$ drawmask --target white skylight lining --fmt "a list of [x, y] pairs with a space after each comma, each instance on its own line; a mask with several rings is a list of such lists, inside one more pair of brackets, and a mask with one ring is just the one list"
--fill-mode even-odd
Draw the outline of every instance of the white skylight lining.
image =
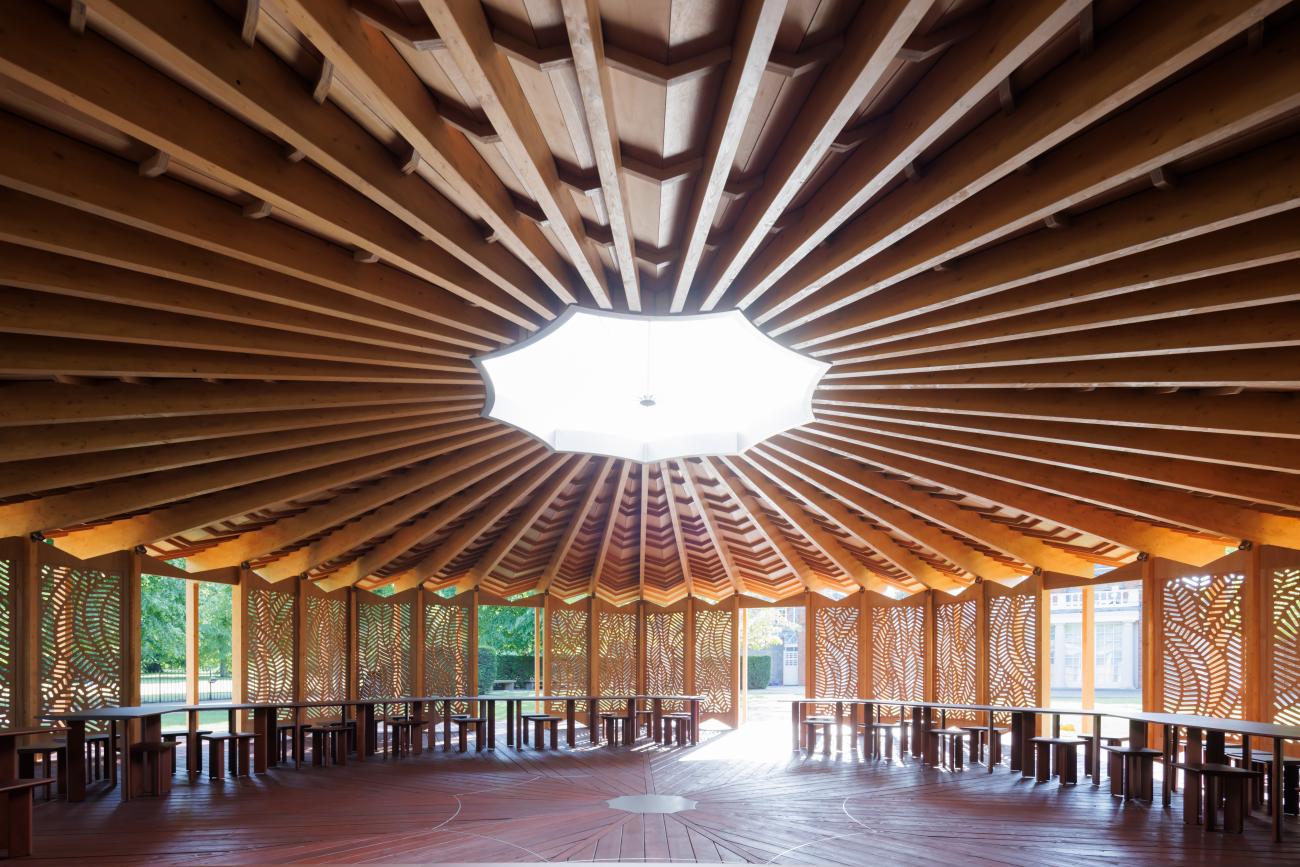
[[812, 421], [811, 399], [817, 383], [829, 365], [784, 348], [757, 330], [739, 311], [682, 316], [659, 317], [570, 307], [554, 322], [521, 344], [475, 359], [489, 388], [484, 414], [532, 433], [559, 451], [599, 454], [644, 461], [699, 455], [738, 454], [774, 434]]

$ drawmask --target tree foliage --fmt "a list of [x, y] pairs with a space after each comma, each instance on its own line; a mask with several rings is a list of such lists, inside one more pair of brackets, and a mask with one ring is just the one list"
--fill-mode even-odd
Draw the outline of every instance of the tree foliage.
[[480, 646], [493, 648], [497, 654], [530, 655], [536, 651], [534, 609], [527, 607], [485, 605], [478, 608], [478, 636]]
[[[141, 663], [144, 671], [181, 670], [186, 664], [185, 607], [185, 581], [171, 577], [141, 574]], [[232, 586], [207, 582], [199, 582], [199, 668], [208, 671], [217, 670], [223, 677], [231, 672], [233, 662], [232, 645]]]

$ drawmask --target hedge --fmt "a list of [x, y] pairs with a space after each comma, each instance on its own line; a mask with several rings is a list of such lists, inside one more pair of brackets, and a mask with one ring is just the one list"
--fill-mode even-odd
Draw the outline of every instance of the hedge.
[[497, 657], [495, 651], [491, 648], [480, 646], [478, 650], [478, 694], [486, 694], [490, 692], [497, 673]]
[[748, 660], [748, 689], [765, 689], [771, 684], [771, 668], [772, 658], [767, 655], [749, 655]]

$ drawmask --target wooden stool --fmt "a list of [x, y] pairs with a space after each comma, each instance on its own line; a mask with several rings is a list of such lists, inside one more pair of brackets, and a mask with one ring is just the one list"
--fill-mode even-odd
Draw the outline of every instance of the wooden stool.
[[[1227, 750], [1228, 761], [1235, 766], [1262, 772], [1264, 776], [1256, 780], [1252, 790], [1252, 807], [1262, 807], [1266, 805], [1265, 794], [1271, 798], [1273, 766], [1273, 755], [1271, 751], [1259, 750], [1252, 750], [1249, 765], [1244, 761], [1243, 748], [1239, 746]], [[1283, 797], [1282, 801], [1284, 813], [1295, 815], [1300, 812], [1300, 758], [1283, 757]], [[1273, 805], [1268, 801], [1268, 813], [1272, 813]]]
[[954, 726], [930, 731], [930, 735], [935, 745], [935, 753], [938, 760], [937, 765], [944, 766], [946, 757], [948, 767], [952, 770], [961, 770], [963, 766], [963, 754], [965, 750], [964, 738], [970, 736], [969, 732], [963, 728]]
[[12, 780], [0, 780], [0, 792], [6, 796], [5, 822], [2, 827], [6, 828], [7, 846], [7, 857], [14, 858], [30, 855], [32, 851], [32, 819], [33, 793], [35, 789], [53, 785], [55, 781], [50, 779], [16, 779]]
[[1186, 781], [1184, 796], [1184, 823], [1200, 822], [1203, 811], [1206, 831], [1216, 831], [1219, 802], [1223, 802], [1223, 831], [1241, 834], [1245, 817], [1250, 812], [1249, 791], [1255, 780], [1262, 778], [1263, 772], [1216, 763], [1184, 764], [1174, 766], [1183, 770], [1189, 778], [1196, 778], [1196, 782]]
[[623, 742], [619, 735], [626, 729], [627, 717], [616, 713], [602, 713], [600, 718], [604, 731], [607, 747], [615, 747]]
[[[863, 752], [864, 756], [869, 753], [871, 757], [877, 759], [882, 757], [892, 761], [894, 734], [898, 727], [892, 724], [876, 723], [861, 723], [856, 726], [863, 739]], [[883, 754], [881, 748], [882, 739], [884, 744]], [[870, 742], [870, 750], [867, 749]]]
[[[412, 752], [414, 739], [418, 725], [416, 721], [406, 716], [400, 717], [391, 717], [385, 720], [385, 743], [389, 752], [398, 758], [408, 755]], [[389, 736], [391, 731], [391, 743]]]
[[994, 727], [993, 732], [993, 738], [989, 740], [989, 728], [985, 725], [964, 725], [958, 726], [969, 733], [971, 737], [968, 754], [969, 763], [985, 762], [985, 743], [988, 742], [988, 764], [997, 765], [1002, 761], [1001, 737], [1009, 732], [1008, 728]]
[[1153, 764], [1156, 757], [1162, 756], [1161, 750], [1152, 748], [1138, 748], [1127, 746], [1111, 746], [1103, 745], [1102, 749], [1109, 754], [1108, 771], [1111, 781], [1111, 795], [1127, 800], [1143, 800], [1149, 802], [1153, 801]]
[[832, 728], [836, 722], [833, 717], [821, 716], [807, 717], [803, 722], [805, 737], [805, 754], [810, 757], [815, 748], [816, 738], [819, 730], [823, 737], [823, 755], [829, 756], [831, 750]]
[[549, 727], [550, 750], [558, 750], [558, 725], [561, 719], [559, 716], [545, 715], [537, 716], [529, 715], [534, 727], [534, 749], [541, 750], [546, 749], [544, 736]]
[[[161, 737], [164, 741], [169, 743], [176, 744], [180, 738], [187, 738], [189, 732], [183, 731], [181, 732], [164, 732]], [[176, 751], [174, 748], [171, 753], [171, 773], [175, 775], [176, 769]], [[200, 736], [213, 733], [209, 730], [200, 730], [195, 733]]]
[[522, 721], [522, 730], [520, 747], [529, 745], [529, 733], [530, 725], [537, 720], [549, 717], [549, 714], [543, 713], [522, 714], [521, 712], [520, 717]]
[[668, 745], [675, 739], [677, 745], [682, 746], [688, 745], [691, 731], [692, 721], [690, 714], [686, 713], [664, 714], [662, 718], [663, 728], [663, 744]]
[[345, 742], [347, 735], [347, 728], [339, 723], [313, 724], [307, 732], [312, 738], [312, 762], [313, 766], [323, 767], [331, 763], [338, 764], [346, 764], [346, 748], [341, 745]]
[[111, 765], [116, 762], [117, 749], [114, 737], [110, 733], [102, 732], [87, 735], [85, 739], [87, 778], [88, 782], [107, 778], [112, 775]]
[[291, 751], [296, 759], [300, 762], [304, 759], [303, 750], [306, 733], [311, 727], [311, 723], [277, 722], [276, 729], [275, 759], [276, 763], [287, 762]]
[[223, 733], [202, 734], [198, 740], [208, 742], [208, 777], [217, 780], [223, 776], [224, 753], [226, 744], [230, 743], [229, 764], [229, 775], [234, 776], [248, 776], [251, 763], [251, 749], [254, 735], [250, 733]]
[[642, 725], [644, 725], [647, 736], [651, 736], [653, 731], [653, 720], [654, 714], [653, 710], [641, 710], [639, 709], [635, 711], [636, 729], [634, 737], [640, 737], [641, 733]]
[[155, 741], [139, 742], [131, 745], [130, 754], [132, 759], [141, 757], [143, 768], [142, 790], [144, 794], [159, 797], [167, 795], [171, 788], [171, 779], [174, 773], [176, 742], [172, 741]]
[[[458, 751], [464, 753], [468, 751], [468, 731], [472, 726], [475, 736], [475, 752], [484, 751], [485, 745], [486, 719], [481, 717], [471, 717], [467, 715], [459, 715], [452, 720], [458, 729]], [[555, 748], [554, 739], [551, 748]]]
[[[57, 791], [59, 795], [65, 795], [67, 790], [66, 757], [66, 745], [51, 741], [22, 746], [17, 749], [19, 763], [18, 778], [35, 779], [35, 762], [37, 757], [41, 759], [42, 778], [57, 783]], [[50, 800], [50, 789], [45, 789], [45, 800]]]
[[1036, 754], [1036, 778], [1038, 782], [1048, 782], [1051, 776], [1057, 776], [1062, 785], [1072, 785], [1077, 784], [1078, 747], [1086, 742], [1076, 738], [1035, 737], [1030, 740], [1035, 744]]

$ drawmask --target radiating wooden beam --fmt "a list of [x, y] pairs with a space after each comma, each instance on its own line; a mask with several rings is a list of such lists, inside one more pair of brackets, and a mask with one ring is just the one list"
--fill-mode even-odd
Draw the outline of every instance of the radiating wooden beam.
[[721, 86], [706, 147], [706, 155], [702, 177], [696, 182], [681, 236], [684, 242], [677, 270], [670, 309], [677, 313], [684, 309], [717, 211], [756, 98], [787, 5], [786, 0], [750, 0], [743, 5], [737, 22], [731, 61]]
[[705, 463], [710, 469], [712, 474], [753, 523], [762, 539], [776, 554], [782, 565], [797, 577], [803, 589], [823, 589], [827, 584], [808, 565], [800, 553], [792, 546], [782, 530], [768, 516], [762, 503], [746, 489], [744, 480], [734, 473], [727, 464], [719, 460], [706, 458]]
[[601, 183], [605, 213], [613, 240], [614, 259], [621, 277], [629, 311], [640, 311], [642, 302], [639, 276], [634, 254], [636, 243], [632, 231], [625, 177], [622, 172], [620, 139], [613, 107], [613, 94], [598, 2], [594, 0], [562, 0], [563, 15], [573, 56], [576, 77]]
[[734, 561], [728, 542], [701, 492], [690, 461], [683, 459], [676, 461], [683, 478], [683, 487], [693, 509], [699, 516], [710, 543], [719, 557], [734, 592], [743, 593], [747, 588]]
[[561, 186], [554, 158], [533, 112], [505, 55], [495, 45], [485, 13], [480, 4], [469, 0], [421, 0], [421, 5], [442, 37], [461, 74], [465, 77], [493, 126], [502, 137], [502, 146], [508, 154], [513, 169], [546, 213], [551, 229], [594, 300], [602, 308], [611, 304], [601, 261], [591, 247], [583, 241], [581, 216], [570, 194]]
[[606, 457], [601, 459], [600, 463], [593, 471], [585, 492], [575, 510], [569, 518], [564, 532], [560, 540], [552, 552], [547, 564], [536, 586], [538, 593], [546, 593], [558, 574], [574, 543], [581, 533], [583, 527], [600, 494], [606, 488], [608, 476], [613, 466], [614, 459]]
[[602, 527], [596, 556], [592, 566], [592, 572], [587, 589], [588, 595], [594, 596], [604, 569], [604, 565], [609, 554], [614, 531], [619, 517], [622, 501], [630, 476], [632, 461], [622, 460], [619, 464], [619, 468], [615, 477], [609, 504]]
[[800, 187], [820, 162], [839, 134], [858, 110], [869, 92], [881, 81], [898, 52], [930, 7], [928, 0], [890, 0], [861, 8], [845, 35], [843, 51], [826, 67], [765, 171], [764, 186], [749, 199], [711, 265], [706, 282], [707, 292], [701, 300], [704, 310], [716, 305], [751, 255], [765, 239], [771, 226], [787, 207]]

